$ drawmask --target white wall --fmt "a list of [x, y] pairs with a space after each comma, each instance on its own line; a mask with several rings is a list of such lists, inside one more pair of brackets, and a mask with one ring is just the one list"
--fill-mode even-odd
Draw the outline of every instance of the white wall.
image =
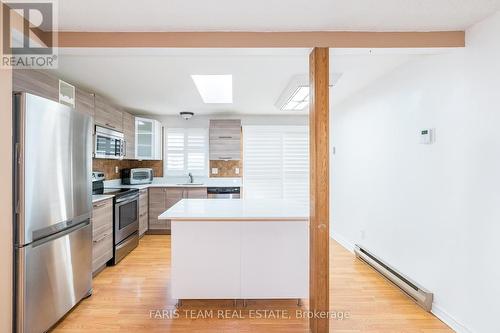
[[[332, 143], [336, 148], [336, 154], [332, 156], [332, 236], [349, 246], [355, 243], [362, 244], [400, 271], [434, 293], [435, 299], [434, 312], [459, 331], [482, 332], [487, 333], [500, 332], [500, 285], [499, 245], [500, 233], [500, 44], [498, 38], [500, 31], [500, 12], [467, 30], [467, 48], [451, 54], [423, 56], [398, 68], [332, 110]], [[436, 139], [433, 145], [419, 145], [418, 131], [424, 128], [435, 128]]]

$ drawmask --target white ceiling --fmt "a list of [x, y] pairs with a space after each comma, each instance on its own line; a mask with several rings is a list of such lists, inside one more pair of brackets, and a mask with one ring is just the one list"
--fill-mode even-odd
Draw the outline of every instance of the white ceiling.
[[384, 31], [390, 30], [409, 31], [447, 30], [464, 29], [500, 8], [500, 0], [254, 0], [250, 1], [222, 0], [203, 1], [197, 0], [85, 0], [59, 0], [59, 22], [60, 30], [73, 31], [205, 31], [209, 30], [230, 31], [301, 31], [328, 30], [361, 30]]
[[[117, 104], [137, 114], [156, 114], [160, 115], [177, 114], [181, 111], [191, 111], [197, 114], [222, 114], [226, 113], [247, 114], [307, 114], [307, 112], [280, 111], [275, 104], [283, 91], [294, 76], [308, 74], [308, 49], [62, 49], [60, 53], [58, 75], [67, 81], [107, 97]], [[378, 50], [356, 49], [334, 49], [331, 55], [331, 72], [343, 74], [335, 86], [331, 90], [331, 104], [335, 105], [385, 73], [413, 58], [445, 51], [432, 49]], [[233, 104], [204, 104], [190, 76], [194, 74], [233, 74]]]

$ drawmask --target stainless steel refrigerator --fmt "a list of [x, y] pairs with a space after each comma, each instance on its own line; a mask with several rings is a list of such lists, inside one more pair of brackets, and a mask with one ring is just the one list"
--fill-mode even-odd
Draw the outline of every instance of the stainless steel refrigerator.
[[64, 105], [30, 94], [14, 94], [14, 131], [15, 135], [14, 158], [14, 176], [15, 266], [15, 291], [16, 331], [26, 333], [38, 333], [47, 331], [75, 305], [92, 292], [92, 230], [91, 223], [92, 199], [91, 194], [92, 118]]

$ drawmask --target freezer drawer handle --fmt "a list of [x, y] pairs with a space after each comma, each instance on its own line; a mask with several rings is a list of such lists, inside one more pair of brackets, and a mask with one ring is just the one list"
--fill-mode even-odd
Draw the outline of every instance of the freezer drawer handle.
[[69, 228], [56, 233], [44, 238], [38, 240], [31, 243], [32, 247], [36, 247], [51, 241], [65, 236], [77, 230], [82, 229], [90, 225], [90, 219], [81, 222]]
[[[32, 236], [33, 241], [35, 242], [37, 241], [53, 235], [58, 235], [62, 232], [64, 232], [70, 228], [77, 226], [84, 222], [89, 221], [91, 217], [91, 213], [87, 213], [82, 215], [81, 215], [70, 220], [60, 222], [51, 226], [40, 229], [33, 231]], [[59, 236], [55, 237], [58, 238]]]

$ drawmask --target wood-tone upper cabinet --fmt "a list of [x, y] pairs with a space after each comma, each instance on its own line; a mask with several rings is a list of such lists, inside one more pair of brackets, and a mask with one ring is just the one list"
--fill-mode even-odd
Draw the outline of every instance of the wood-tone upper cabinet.
[[38, 70], [29, 70], [27, 69], [19, 70], [14, 69], [13, 72], [13, 92], [26, 92], [59, 102], [59, 79], [46, 71]]
[[[59, 78], [43, 70], [13, 70], [13, 92], [25, 92], [40, 96], [54, 101], [59, 102]], [[83, 90], [75, 86], [75, 109], [80, 112], [94, 116], [94, 95]]]
[[95, 273], [103, 267], [113, 256], [113, 199], [106, 199], [93, 204], [92, 228], [93, 232], [93, 252], [92, 265], [93, 273]]
[[95, 115], [94, 120], [95, 124], [101, 126], [115, 130], [123, 133], [123, 112], [118, 108], [112, 105], [107, 101], [100, 96], [95, 94]]
[[209, 139], [209, 156], [210, 160], [241, 160], [241, 120], [235, 119], [229, 119], [227, 120], [210, 120]]
[[148, 204], [148, 189], [141, 189], [139, 192], [139, 235], [142, 236], [148, 229], [148, 220], [149, 219], [148, 212], [149, 211]]
[[135, 116], [126, 112], [123, 112], [123, 130], [125, 142], [125, 159], [135, 159], [135, 130], [136, 125], [135, 122]]
[[83, 90], [77, 87], [75, 89], [76, 100], [75, 98], [75, 107], [77, 111], [93, 116], [95, 115], [95, 110], [94, 95]]
[[162, 160], [162, 124], [157, 120], [145, 118], [135, 117], [135, 132], [136, 138], [135, 143], [136, 147], [135, 158], [141, 160]]

